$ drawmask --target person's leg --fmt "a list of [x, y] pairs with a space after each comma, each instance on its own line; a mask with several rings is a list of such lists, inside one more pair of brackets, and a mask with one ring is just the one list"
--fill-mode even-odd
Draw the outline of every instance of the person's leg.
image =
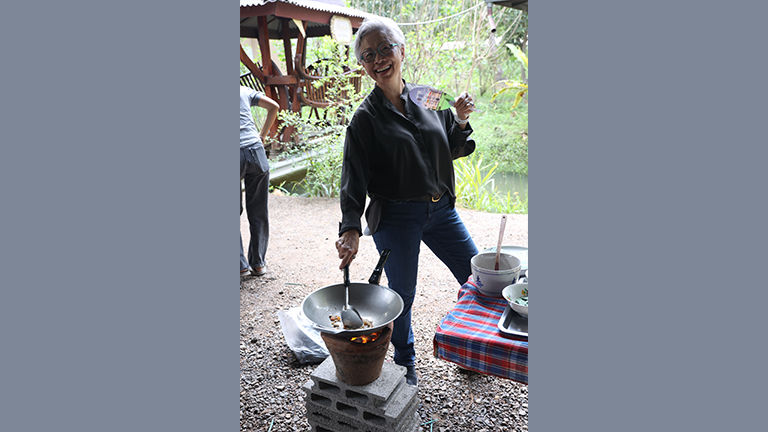
[[243, 247], [242, 236], [240, 238], [240, 271], [242, 276], [245, 272], [246, 274], [249, 269], [249, 266], [245, 256]]
[[[241, 277], [250, 275], [248, 262], [247, 261], [244, 252], [242, 238], [242, 234], [240, 237], [240, 271]], [[247, 163], [247, 159], [244, 152], [244, 149], [240, 148], [240, 181], [242, 182], [246, 172]], [[243, 193], [242, 184], [239, 184], [240, 192], [240, 215], [242, 215], [243, 209]]]
[[417, 276], [419, 251], [421, 239], [421, 228], [423, 224], [425, 212], [425, 205], [421, 203], [389, 203], [384, 207], [382, 218], [377, 231], [373, 236], [374, 241], [379, 252], [385, 249], [390, 249], [391, 253], [384, 267], [390, 288], [400, 295], [404, 303], [404, 309], [400, 316], [395, 320], [391, 341], [395, 349], [394, 358], [395, 363], [404, 366], [413, 366], [415, 362], [414, 338], [411, 325], [411, 308], [414, 300]]
[[444, 197], [438, 204], [430, 204], [430, 212], [424, 230], [423, 241], [432, 251], [450, 270], [460, 285], [466, 283], [471, 273], [471, 258], [478, 253], [477, 248], [455, 209], [451, 207], [448, 197]]
[[253, 269], [258, 272], [257, 267], [262, 267], [266, 265], [265, 257], [268, 244], [269, 234], [268, 205], [269, 169], [265, 153], [263, 147], [249, 148], [248, 161], [250, 165], [246, 171], [245, 180], [245, 206], [247, 213], [251, 238], [248, 253], [248, 261]]
[[248, 217], [251, 236], [248, 254], [248, 261], [254, 269], [257, 267], [263, 267], [266, 263], [265, 257], [269, 238], [268, 197], [269, 175], [266, 173], [259, 176], [254, 176], [246, 177], [246, 206]]

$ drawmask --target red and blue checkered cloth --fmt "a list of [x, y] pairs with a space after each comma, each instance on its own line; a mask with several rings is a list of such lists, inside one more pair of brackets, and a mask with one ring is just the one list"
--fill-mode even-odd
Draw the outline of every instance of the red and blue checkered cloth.
[[508, 338], [502, 335], [498, 328], [498, 323], [507, 305], [506, 299], [486, 296], [478, 292], [474, 284], [469, 280], [459, 291], [457, 304], [439, 324], [434, 340], [434, 356], [455, 363], [463, 368], [486, 374], [514, 380], [528, 385], [528, 340]]

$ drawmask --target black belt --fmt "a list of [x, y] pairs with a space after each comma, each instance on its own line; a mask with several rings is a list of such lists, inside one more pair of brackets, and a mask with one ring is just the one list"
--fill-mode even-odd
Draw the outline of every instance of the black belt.
[[436, 195], [426, 195], [416, 198], [406, 200], [402, 201], [398, 200], [386, 200], [393, 202], [428, 202], [437, 203], [445, 196], [445, 192], [442, 192]]

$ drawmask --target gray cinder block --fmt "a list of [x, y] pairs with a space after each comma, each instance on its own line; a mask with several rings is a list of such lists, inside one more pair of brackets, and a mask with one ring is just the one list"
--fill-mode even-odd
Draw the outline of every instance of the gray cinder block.
[[380, 418], [375, 421], [371, 418], [364, 415], [351, 416], [346, 412], [333, 410], [317, 404], [311, 401], [306, 401], [307, 418], [319, 422], [324, 419], [329, 425], [333, 425], [337, 424], [344, 425], [357, 429], [361, 429], [386, 432], [398, 432], [404, 429], [413, 413], [417, 412], [418, 404], [413, 404], [405, 411], [400, 419], [393, 419], [390, 421], [385, 421]]
[[395, 363], [384, 362], [381, 374], [376, 380], [369, 384], [362, 386], [350, 386], [337, 378], [334, 365], [331, 357], [329, 356], [311, 373], [310, 378], [317, 384], [319, 389], [328, 392], [335, 392], [349, 399], [354, 399], [361, 403], [365, 403], [365, 397], [372, 399], [374, 407], [377, 403], [385, 402], [393, 391], [397, 388], [406, 371], [405, 367], [394, 364]]
[[314, 431], [321, 432], [411, 432], [418, 429], [418, 391], [416, 387], [407, 385], [404, 378], [405, 368], [392, 363], [385, 363], [380, 377], [376, 381], [364, 386], [352, 386], [345, 383], [336, 376], [332, 358], [328, 358], [310, 374], [310, 379], [301, 387], [306, 395], [307, 418]]
[[410, 412], [403, 420], [401, 424], [394, 428], [390, 427], [376, 427], [365, 424], [358, 421], [347, 419], [338, 419], [328, 415], [315, 413], [308, 410], [308, 419], [313, 431], [324, 432], [413, 432], [418, 430], [420, 419], [417, 411]]
[[311, 380], [302, 385], [302, 389], [306, 394], [305, 398], [319, 405], [345, 413], [352, 417], [363, 418], [374, 424], [383, 424], [390, 423], [400, 418], [402, 414], [414, 405], [418, 405], [417, 388], [403, 383], [390, 396], [386, 402], [377, 406], [361, 404], [354, 400], [341, 397], [339, 393], [320, 391]]

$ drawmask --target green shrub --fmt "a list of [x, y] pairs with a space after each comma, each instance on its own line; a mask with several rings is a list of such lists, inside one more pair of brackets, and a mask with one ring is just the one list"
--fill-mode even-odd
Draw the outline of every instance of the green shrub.
[[509, 193], [505, 196], [499, 194], [492, 178], [499, 164], [498, 163], [484, 164], [482, 157], [475, 153], [468, 157], [455, 160], [454, 164], [457, 204], [467, 208], [497, 213], [511, 213], [526, 214], [528, 210], [527, 197], [521, 197], [517, 192]]
[[528, 176], [528, 143], [527, 134], [523, 133], [509, 134], [502, 130], [498, 127], [494, 127], [493, 133], [496, 139], [490, 140], [485, 154], [489, 159], [493, 160], [499, 164], [498, 170], [505, 172], [510, 172]]
[[520, 107], [514, 111], [510, 111], [511, 101], [500, 98], [492, 104], [487, 98], [480, 98], [477, 104], [484, 112], [472, 114], [471, 122], [473, 129], [472, 137], [477, 143], [476, 153], [480, 154], [485, 159], [498, 163], [497, 171], [528, 175], [528, 124], [527, 107]]
[[333, 139], [319, 141], [313, 148], [318, 154], [307, 159], [308, 168], [306, 177], [302, 180], [301, 184], [307, 194], [313, 197], [334, 197], [338, 196], [340, 190], [341, 170], [343, 155], [343, 137], [334, 135]]

